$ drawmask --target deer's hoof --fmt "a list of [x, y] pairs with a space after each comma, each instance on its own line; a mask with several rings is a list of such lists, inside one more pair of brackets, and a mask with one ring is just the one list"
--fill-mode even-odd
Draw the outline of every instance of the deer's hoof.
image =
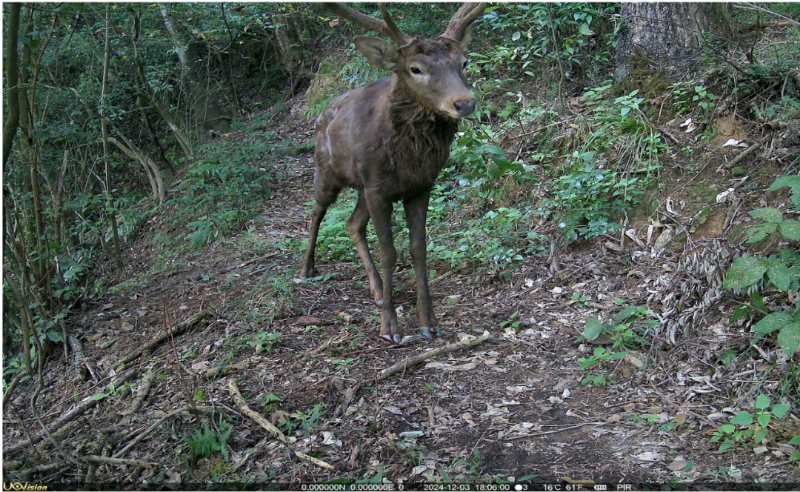
[[439, 327], [435, 327], [433, 332], [427, 327], [420, 327], [419, 329], [422, 335], [427, 338], [432, 340], [438, 337], [440, 338], [442, 337], [442, 333]]
[[398, 334], [394, 334], [396, 335], [380, 335], [381, 338], [390, 343], [399, 344], [400, 344], [401, 340], [402, 340], [402, 336]]

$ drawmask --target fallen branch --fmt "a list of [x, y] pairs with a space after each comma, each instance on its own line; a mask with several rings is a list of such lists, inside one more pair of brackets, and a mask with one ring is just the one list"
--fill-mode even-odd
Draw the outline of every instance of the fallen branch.
[[126, 415], [130, 415], [136, 412], [146, 397], [157, 374], [152, 367], [143, 378], [138, 388], [134, 399], [129, 407], [121, 412], [120, 414], [124, 416]]
[[162, 466], [158, 463], [140, 460], [114, 458], [90, 455], [82, 457], [82, 460], [90, 462], [124, 465], [148, 468], [154, 468]]
[[755, 143], [745, 150], [735, 158], [729, 162], [725, 164], [725, 167], [729, 169], [734, 167], [739, 164], [742, 160], [753, 152], [761, 147], [761, 143]]
[[606, 422], [587, 422], [583, 423], [558, 429], [554, 430], [522, 435], [510, 437], [505, 439], [505, 441], [509, 441], [540, 436], [554, 434], [562, 432], [579, 428], [584, 426], [591, 425], [604, 425]]
[[335, 467], [331, 465], [320, 459], [310, 456], [298, 451], [293, 451], [296, 456], [300, 458], [311, 462], [319, 466], [331, 470]]
[[29, 375], [29, 373], [26, 369], [17, 374], [11, 381], [8, 386], [6, 391], [3, 396], [3, 400], [2, 405], [4, 406], [10, 400], [10, 396], [13, 395], [15, 389], [22, 378]]
[[69, 333], [67, 337], [68, 342], [73, 352], [73, 362], [75, 373], [74, 381], [76, 382], [76, 387], [81, 382], [86, 380], [88, 376], [88, 372], [85, 366], [85, 358], [83, 345], [79, 339], [73, 333]]
[[381, 371], [376, 378], [376, 381], [381, 381], [397, 373], [405, 370], [426, 360], [439, 355], [456, 351], [463, 349], [472, 347], [481, 343], [490, 338], [489, 332], [485, 331], [481, 336], [473, 339], [457, 342], [410, 357], [401, 362]]
[[61, 462], [57, 463], [50, 463], [42, 465], [39, 465], [24, 469], [18, 471], [15, 476], [18, 477], [28, 477], [34, 474], [48, 472], [64, 467], [71, 466]]
[[288, 442], [286, 437], [282, 432], [259, 413], [250, 408], [240, 393], [237, 383], [233, 380], [228, 380], [228, 387], [232, 397], [232, 398], [239, 409], [242, 413], [249, 417], [265, 429], [276, 436], [280, 440], [285, 443]]
[[196, 314], [175, 326], [171, 331], [163, 332], [157, 336], [151, 341], [130, 354], [121, 359], [114, 367], [118, 368], [142, 355], [143, 353], [147, 353], [165, 341], [171, 336], [176, 336], [199, 322], [213, 310], [207, 309]]
[[216, 367], [209, 369], [204, 373], [204, 377], [210, 380], [228, 375], [234, 373], [242, 372], [250, 367], [250, 362], [246, 360], [240, 363], [228, 365], [223, 367]]
[[249, 417], [265, 429], [278, 437], [279, 440], [286, 444], [288, 450], [299, 458], [310, 462], [316, 465], [331, 470], [335, 469], [333, 466], [322, 460], [294, 450], [289, 447], [287, 438], [284, 434], [259, 413], [251, 409], [241, 395], [237, 383], [233, 380], [229, 380], [228, 387], [232, 397], [237, 406], [243, 414]]
[[279, 252], [276, 251], [271, 253], [248, 260], [242, 263], [227, 267], [222, 271], [227, 272], [235, 269], [242, 268], [256, 262], [271, 258], [277, 255]]
[[[57, 419], [46, 427], [48, 432], [53, 432], [55, 431], [84, 413], [89, 409], [95, 406], [102, 399], [96, 399], [93, 395], [85, 398], [80, 402], [71, 410]], [[4, 453], [9, 454], [37, 443], [45, 437], [46, 433], [43, 431], [29, 439], [4, 447]], [[134, 375], [135, 371], [130, 369], [111, 382], [116, 387], [120, 386]]]

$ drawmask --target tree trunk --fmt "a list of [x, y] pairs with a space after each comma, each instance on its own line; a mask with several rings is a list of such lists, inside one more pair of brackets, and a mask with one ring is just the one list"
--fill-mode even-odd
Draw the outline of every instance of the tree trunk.
[[209, 96], [209, 92], [203, 79], [200, 75], [202, 64], [197, 51], [200, 42], [192, 40], [184, 44], [172, 20], [165, 4], [160, 4], [160, 10], [165, 26], [171, 37], [178, 57], [185, 75], [183, 79], [188, 93], [192, 95], [192, 101], [196, 129], [201, 138], [206, 137], [206, 132], [211, 131], [219, 133], [227, 133], [230, 129], [230, 119], [225, 116], [220, 105]]
[[18, 53], [17, 49], [20, 13], [20, 3], [12, 3], [9, 7], [8, 27], [6, 33], [7, 44], [5, 48], [6, 58], [6, 84], [8, 112], [5, 118], [5, 124], [3, 130], [3, 157], [2, 166], [5, 169], [12, 146], [13, 140], [19, 124], [18, 76]]
[[108, 153], [108, 133], [107, 112], [104, 101], [107, 91], [110, 54], [110, 16], [111, 4], [106, 4], [105, 19], [104, 52], [100, 104], [101, 127], [103, 143], [103, 152], [104, 170], [105, 192], [108, 218], [112, 233], [113, 255], [117, 267], [120, 271], [123, 267], [116, 217], [116, 213], [113, 203], [113, 199], [110, 174], [110, 165]]
[[677, 73], [695, 69], [700, 62], [700, 54], [704, 33], [711, 33], [724, 36], [730, 32], [730, 18], [727, 4], [669, 3], [640, 3], [624, 2], [621, 6], [621, 16], [627, 27], [621, 34], [618, 41], [616, 81], [620, 82], [630, 74], [631, 66], [636, 60], [642, 58], [664, 71]]

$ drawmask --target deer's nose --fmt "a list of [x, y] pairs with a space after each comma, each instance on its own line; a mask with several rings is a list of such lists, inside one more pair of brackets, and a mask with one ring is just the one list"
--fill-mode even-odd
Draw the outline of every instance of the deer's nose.
[[472, 99], [467, 101], [457, 101], [453, 104], [459, 116], [464, 117], [471, 115], [475, 111], [476, 105], [476, 99]]

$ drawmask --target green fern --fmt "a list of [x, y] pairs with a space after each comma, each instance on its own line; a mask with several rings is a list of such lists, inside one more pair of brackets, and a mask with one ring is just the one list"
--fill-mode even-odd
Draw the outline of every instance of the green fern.
[[227, 461], [229, 458], [229, 454], [227, 450], [227, 439], [233, 429], [223, 420], [220, 424], [220, 433], [216, 432], [210, 429], [208, 424], [204, 424], [204, 428], [202, 432], [196, 429], [194, 436], [183, 438], [192, 450], [195, 458], [207, 457], [216, 452], [220, 452]]

